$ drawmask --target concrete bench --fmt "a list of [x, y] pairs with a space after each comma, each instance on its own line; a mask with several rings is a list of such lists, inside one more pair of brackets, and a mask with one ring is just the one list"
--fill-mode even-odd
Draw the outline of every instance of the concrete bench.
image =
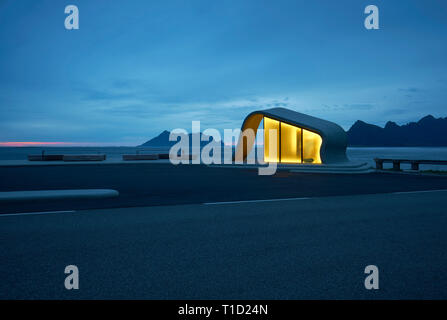
[[41, 155], [29, 155], [27, 156], [29, 161], [103, 161], [107, 158], [105, 154], [81, 154], [77, 155], [75, 154], [71, 155], [53, 154], [43, 154]]
[[161, 153], [163, 154], [158, 154], [159, 159], [169, 159], [169, 153]]
[[[145, 160], [170, 160], [169, 153], [161, 153], [159, 154], [141, 154], [123, 155], [122, 158], [124, 161]], [[187, 154], [181, 154], [183, 155], [179, 155], [174, 159], [181, 160], [193, 160], [197, 159], [197, 155], [195, 154], [191, 155]]]
[[86, 154], [82, 154], [80, 155], [64, 155], [63, 157], [63, 161], [102, 161], [106, 160], [106, 155], [104, 154], [89, 154], [91, 155]]
[[159, 155], [157, 154], [132, 154], [128, 155], [123, 155], [122, 157], [123, 161], [127, 161], [142, 160], [157, 160], [159, 159]]
[[47, 155], [44, 154], [40, 155], [28, 155], [28, 160], [31, 161], [63, 161], [63, 159], [64, 155], [60, 154], [55, 154]]

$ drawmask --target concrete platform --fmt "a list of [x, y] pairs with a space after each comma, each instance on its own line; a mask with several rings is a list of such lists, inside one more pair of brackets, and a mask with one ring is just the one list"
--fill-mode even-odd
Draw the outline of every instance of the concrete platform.
[[331, 165], [299, 165], [295, 168], [290, 170], [292, 172], [311, 172], [318, 173], [316, 172], [327, 173], [334, 173], [345, 174], [352, 173], [350, 174], [368, 173], [373, 172], [376, 170], [366, 162], [364, 163], [351, 163]]
[[292, 172], [288, 169], [279, 169], [273, 176], [259, 176], [257, 168], [244, 166], [238, 168], [197, 165], [174, 165], [167, 163], [138, 161], [134, 163], [106, 164], [102, 163], [83, 165], [76, 164], [36, 166], [31, 165], [7, 167], [0, 167], [0, 191], [45, 190], [108, 189], [119, 190], [120, 196], [102, 201], [93, 199], [50, 201], [2, 203], [0, 214], [20, 212], [60, 210], [161, 205], [173, 205], [210, 202], [252, 200], [278, 198], [288, 198], [360, 194], [447, 189], [447, 176], [431, 176], [419, 174], [372, 173], [364, 174], [334, 174], [321, 172], [317, 173], [308, 172], [302, 173]]
[[[369, 164], [365, 162], [346, 162], [348, 163], [330, 164], [321, 164], [317, 165], [313, 164], [277, 164], [277, 171], [286, 170], [295, 173], [331, 173], [347, 174], [366, 173], [370, 173], [376, 170]], [[215, 167], [249, 169], [264, 167], [268, 164], [263, 165], [255, 164], [223, 164], [219, 165], [209, 165]]]
[[[149, 164], [171, 164], [170, 159], [165, 159], [155, 158], [155, 155], [124, 155], [122, 160], [88, 161], [22, 161], [18, 160], [6, 161], [0, 161], [0, 167], [15, 167], [38, 166], [56, 166], [89, 165], [110, 165]], [[338, 173], [342, 174], [355, 173], [368, 173], [376, 171], [372, 166], [365, 162], [350, 162], [331, 165], [321, 164], [322, 165], [302, 164], [277, 164], [277, 171], [287, 171], [299, 173], [301, 172], [318, 173]], [[236, 164], [214, 164], [208, 165], [209, 167], [218, 168], [249, 169], [256, 169], [262, 166], [267, 166], [267, 164]], [[192, 160], [196, 159], [197, 155], [184, 155], [178, 159], [187, 160]], [[192, 166], [198, 166], [197, 164], [188, 164]], [[206, 166], [202, 164], [199, 166]]]

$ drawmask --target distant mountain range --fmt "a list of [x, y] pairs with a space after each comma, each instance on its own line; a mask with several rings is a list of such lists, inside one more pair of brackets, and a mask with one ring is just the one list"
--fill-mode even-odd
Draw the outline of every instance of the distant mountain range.
[[[169, 138], [170, 132], [166, 130], [159, 135], [146, 142], [141, 145], [143, 147], [171, 147], [181, 140], [179, 139], [176, 141], [169, 141]], [[200, 142], [200, 146], [202, 147], [207, 144], [213, 140], [213, 137], [208, 136], [203, 134], [204, 133], [189, 133], [188, 135], [190, 147], [191, 147], [192, 139], [193, 135], [201, 135], [199, 136]], [[221, 142], [221, 146], [223, 146], [223, 142]], [[202, 139], [206, 140], [207, 141], [202, 141]]]
[[348, 146], [367, 146], [369, 147], [382, 146], [386, 147], [397, 146], [415, 147], [418, 146], [447, 146], [447, 118], [434, 118], [431, 114], [424, 117], [417, 122], [413, 122], [400, 126], [391, 121], [387, 122], [384, 128], [357, 120], [348, 131]]
[[[418, 121], [399, 126], [394, 122], [388, 121], [384, 128], [358, 120], [352, 126], [347, 132], [349, 146], [378, 147], [395, 147], [400, 146], [405, 147], [428, 146], [447, 146], [447, 118], [435, 118], [431, 115], [427, 115]], [[169, 131], [163, 131], [160, 135], [144, 143], [140, 146], [153, 147], [171, 147], [178, 141], [169, 141]], [[201, 147], [207, 144], [209, 141], [201, 141]], [[192, 135], [190, 132], [189, 137], [190, 144]], [[201, 132], [199, 137], [205, 136]]]

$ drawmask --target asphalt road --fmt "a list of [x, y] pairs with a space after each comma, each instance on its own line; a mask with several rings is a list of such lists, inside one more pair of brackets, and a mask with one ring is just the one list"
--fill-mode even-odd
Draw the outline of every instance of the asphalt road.
[[[361, 195], [327, 197], [298, 200], [209, 205], [198, 204], [93, 210], [35, 215], [0, 215], [0, 298], [76, 298], [228, 299], [371, 298], [386, 299], [416, 298], [431, 299], [447, 298], [447, 218], [446, 207], [447, 191], [416, 193]], [[371, 175], [369, 187], [373, 190], [398, 188], [382, 181], [382, 189], [377, 188], [380, 179], [402, 179], [401, 185], [407, 188], [419, 188], [419, 180], [412, 177]], [[80, 289], [68, 291], [64, 287], [64, 267], [71, 264], [77, 265], [80, 273]], [[364, 288], [364, 267], [371, 264], [379, 267], [379, 290], [369, 291]], [[339, 179], [341, 192], [353, 187], [342, 183], [346, 178], [312, 176], [316, 181], [310, 187]], [[273, 177], [265, 180], [286, 190], [292, 182]], [[311, 178], [292, 178], [295, 184], [300, 185]], [[210, 181], [208, 185], [215, 185], [219, 190], [219, 181]], [[364, 192], [365, 186], [358, 183], [357, 188]], [[142, 185], [156, 182], [143, 179]], [[185, 185], [179, 185], [182, 191], [186, 191]], [[208, 191], [196, 190], [200, 194]]]
[[441, 189], [447, 189], [447, 177], [410, 175], [383, 173], [357, 174], [337, 174], [293, 173], [286, 171], [278, 171], [274, 176], [259, 176], [256, 169], [243, 169], [215, 167], [207, 167], [203, 165], [190, 165], [150, 164], [115, 164], [47, 166], [0, 167], [0, 191], [46, 190], [61, 189], [114, 189], [120, 192], [120, 196], [112, 199], [47, 201], [36, 201], [24, 203], [1, 203], [0, 213], [103, 208], [193, 204], [208, 202], [286, 198], [385, 193], [400, 191], [411, 191]]

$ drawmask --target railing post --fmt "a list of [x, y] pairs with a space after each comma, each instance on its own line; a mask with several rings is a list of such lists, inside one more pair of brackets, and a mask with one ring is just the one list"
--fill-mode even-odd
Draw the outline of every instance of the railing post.
[[414, 170], [418, 171], [419, 169], [419, 163], [417, 162], [411, 162], [411, 170]]
[[374, 159], [376, 163], [376, 169], [381, 170], [383, 170], [383, 160], [379, 159]]
[[400, 171], [400, 161], [396, 160], [393, 160], [393, 170], [398, 171]]

